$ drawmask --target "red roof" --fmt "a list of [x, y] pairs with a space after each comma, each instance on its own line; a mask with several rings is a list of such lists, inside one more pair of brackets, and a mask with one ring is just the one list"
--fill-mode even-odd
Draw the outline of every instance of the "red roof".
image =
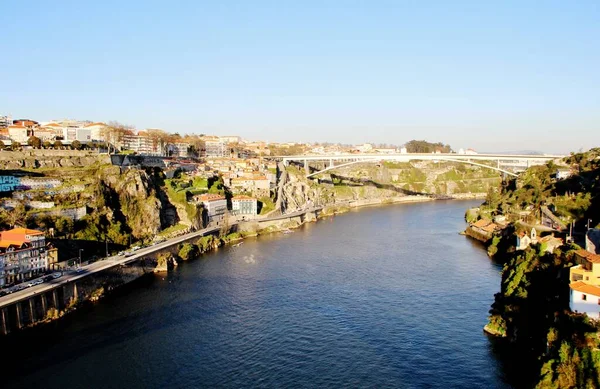
[[207, 202], [220, 200], [224, 200], [226, 199], [225, 196], [224, 196], [217, 194], [203, 194], [197, 197], [200, 201]]
[[573, 282], [569, 285], [571, 289], [584, 293], [589, 294], [600, 297], [600, 287], [587, 284], [585, 282], [581, 281], [575, 281], [577, 282]]
[[583, 258], [592, 263], [600, 263], [600, 255], [592, 253], [586, 250], [582, 249], [576, 251], [576, 255]]

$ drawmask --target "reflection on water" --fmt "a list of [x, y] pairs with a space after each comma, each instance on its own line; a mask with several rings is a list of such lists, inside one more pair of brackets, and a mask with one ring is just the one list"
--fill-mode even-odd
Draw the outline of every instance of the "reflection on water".
[[391, 387], [422, 388], [475, 387], [496, 388], [508, 387], [490, 342], [482, 331], [494, 293], [499, 290], [500, 267], [492, 263], [477, 244], [457, 234], [464, 228], [463, 211], [474, 202], [438, 202], [367, 209], [314, 223], [292, 233], [246, 240], [243, 245], [221, 249], [198, 260], [184, 263], [167, 276], [150, 276], [88, 308], [84, 308], [57, 323], [12, 339], [12, 357], [3, 370], [3, 387], [202, 387]]

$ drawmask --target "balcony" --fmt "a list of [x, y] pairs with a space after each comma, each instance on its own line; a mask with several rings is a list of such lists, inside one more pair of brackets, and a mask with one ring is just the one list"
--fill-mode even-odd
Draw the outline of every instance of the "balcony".
[[570, 268], [570, 281], [573, 282], [578, 281], [582, 281], [587, 283], [591, 285], [600, 285], [600, 280], [593, 276], [593, 272], [591, 270], [587, 270], [580, 265]]

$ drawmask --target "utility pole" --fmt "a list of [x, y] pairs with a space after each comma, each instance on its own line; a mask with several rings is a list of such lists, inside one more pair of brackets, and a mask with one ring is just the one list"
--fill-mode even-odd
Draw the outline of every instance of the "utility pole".
[[109, 256], [108, 247], [108, 242], [106, 236], [105, 238], [106, 254], [106, 258], [110, 257]]
[[82, 249], [79, 249], [79, 267], [81, 267], [82, 258], [81, 253], [81, 252], [85, 250]]

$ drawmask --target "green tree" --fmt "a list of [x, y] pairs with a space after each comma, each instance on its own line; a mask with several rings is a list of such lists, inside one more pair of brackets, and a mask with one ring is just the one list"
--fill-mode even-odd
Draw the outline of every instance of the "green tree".
[[55, 224], [57, 231], [58, 232], [66, 236], [70, 235], [73, 232], [74, 228], [74, 223], [72, 219], [64, 217], [60, 217], [56, 220]]
[[28, 145], [36, 149], [40, 149], [42, 146], [42, 142], [40, 138], [34, 136], [30, 136], [28, 140]]
[[77, 150], [81, 150], [82, 146], [81, 142], [77, 140], [74, 140], [71, 144], [72, 149]]
[[198, 247], [195, 245], [188, 243], [183, 243], [178, 253], [179, 257], [184, 260], [189, 260], [195, 258], [198, 254]]
[[0, 149], [4, 149], [5, 145], [4, 142], [0, 141]]
[[23, 225], [25, 223], [26, 215], [26, 211], [25, 207], [22, 203], [18, 203], [16, 207], [7, 213], [7, 221], [9, 225], [13, 228], [17, 226]]
[[13, 150], [18, 150], [22, 148], [20, 147], [22, 147], [20, 142], [16, 142], [16, 140], [14, 143], [13, 141], [11, 146]]
[[56, 140], [53, 145], [54, 149], [61, 149], [63, 147], [63, 143], [59, 140]]
[[43, 148], [48, 149], [52, 147], [52, 143], [48, 141], [44, 141], [42, 145], [43, 145]]

